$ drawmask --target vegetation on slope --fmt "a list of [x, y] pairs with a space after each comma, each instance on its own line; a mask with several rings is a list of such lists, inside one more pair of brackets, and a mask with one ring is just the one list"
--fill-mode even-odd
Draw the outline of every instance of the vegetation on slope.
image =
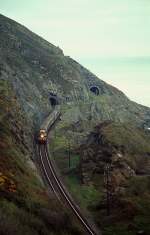
[[[93, 214], [98, 225], [103, 228], [104, 234], [109, 235], [116, 234], [114, 235], [136, 234], [138, 231], [143, 230], [145, 235], [150, 233], [149, 219], [150, 215], [149, 211], [150, 205], [150, 134], [137, 127], [131, 123], [123, 123], [125, 124], [110, 122], [104, 122], [97, 126], [93, 132], [88, 137], [86, 143], [80, 147], [80, 154], [82, 158], [81, 164], [82, 176], [83, 182], [86, 175], [86, 183], [94, 185], [96, 189], [102, 193], [102, 195], [96, 205], [89, 205], [89, 208]], [[109, 180], [110, 206], [110, 214], [108, 217], [106, 211], [107, 206], [106, 195], [106, 186], [104, 180], [104, 170], [107, 163], [110, 167]]]
[[[58, 127], [58, 133], [57, 138], [53, 141], [56, 160], [63, 172], [68, 174], [67, 180], [70, 188], [81, 203], [82, 206], [91, 209], [95, 215], [97, 223], [101, 223], [103, 216], [101, 216], [101, 202], [103, 202], [103, 168], [107, 159], [114, 157], [113, 161], [121, 154], [123, 161], [119, 160], [120, 169], [117, 164], [114, 172], [118, 177], [120, 183], [118, 184], [117, 177], [114, 177], [115, 184], [120, 188], [120, 184], [125, 177], [123, 175], [127, 166], [136, 174], [140, 177], [144, 174], [148, 174], [149, 165], [147, 164], [149, 149], [145, 135], [136, 129], [135, 139], [132, 139], [131, 132], [122, 126], [105, 126], [103, 137], [104, 142], [93, 142], [94, 138], [90, 139], [85, 145], [81, 147], [81, 152], [76, 150], [84, 139], [87, 133], [97, 123], [107, 120], [124, 123], [127, 122], [132, 122], [141, 127], [146, 121], [146, 126], [149, 126], [149, 109], [130, 101], [122, 92], [102, 81], [78, 63], [69, 57], [63, 55], [62, 50], [47, 42], [21, 25], [1, 15], [0, 16], [0, 40], [1, 60], [0, 64], [1, 88], [1, 114], [0, 118], [1, 142], [0, 185], [2, 206], [1, 207], [1, 217], [5, 215], [4, 211], [9, 212], [9, 206], [13, 208], [1, 221], [9, 223], [7, 227], [12, 226], [10, 221], [14, 221], [18, 229], [12, 228], [8, 233], [12, 234], [11, 230], [16, 234], [22, 233], [19, 224], [24, 225], [19, 216], [20, 221], [18, 225], [16, 218], [22, 213], [29, 213], [29, 218], [33, 216], [38, 224], [29, 219], [24, 228], [27, 234], [33, 233], [42, 234], [41, 229], [36, 225], [46, 226], [42, 230], [46, 234], [49, 229], [54, 232], [59, 234], [63, 233], [64, 227], [64, 219], [60, 226], [59, 232], [56, 223], [56, 219], [47, 220], [47, 216], [41, 216], [41, 207], [56, 212], [54, 217], [58, 219], [66, 216], [54, 209], [55, 200], [51, 198], [50, 203], [44, 189], [30, 169], [31, 165], [30, 157], [33, 149], [32, 143], [33, 127], [38, 128], [38, 125], [42, 120], [45, 114], [51, 110], [49, 99], [49, 92], [54, 92], [60, 97], [63, 104], [67, 103], [62, 121]], [[99, 87], [99, 96], [92, 95], [89, 88], [93, 85]], [[126, 187], [130, 188], [133, 184], [129, 176], [126, 182]], [[69, 167], [69, 147], [71, 154], [71, 169]], [[71, 222], [67, 231], [73, 234]], [[89, 207], [94, 197], [96, 204]], [[135, 149], [134, 142], [136, 137], [138, 140]], [[142, 183], [147, 189], [149, 183]], [[144, 171], [141, 171], [141, 163], [144, 167]], [[121, 133], [127, 133], [125, 138]], [[31, 224], [35, 223], [37, 230]], [[146, 221], [146, 217], [143, 217], [143, 221]], [[113, 138], [115, 143], [110, 142]], [[130, 135], [132, 141], [128, 140]], [[59, 205], [57, 210], [61, 211]], [[120, 170], [123, 165], [123, 172]], [[81, 182], [87, 184], [83, 186]], [[125, 175], [128, 176], [128, 170]], [[86, 160], [81, 162], [80, 159]], [[131, 128], [132, 132], [135, 128]], [[78, 166], [80, 161], [80, 169]], [[52, 215], [52, 211], [48, 217]], [[30, 228], [33, 227], [34, 231]], [[39, 217], [42, 224], [39, 221]]]
[[35, 168], [29, 158], [30, 152], [25, 138], [29, 138], [29, 134], [25, 128], [26, 120], [14, 94], [9, 84], [5, 81], [0, 80], [0, 107], [1, 111], [0, 118], [0, 235], [33, 235], [68, 234], [80, 234], [79, 230], [72, 221], [71, 215], [54, 199], [52, 195], [50, 196], [47, 192], [41, 181], [40, 181]]
[[[130, 101], [122, 92], [101, 80], [81, 65], [68, 56], [64, 56], [62, 50], [48, 42], [16, 22], [0, 14], [0, 48], [1, 52], [0, 56], [1, 60], [0, 65], [0, 76], [4, 79], [10, 82], [21, 105], [29, 119], [33, 120], [41, 122], [43, 116], [51, 110], [49, 99], [49, 93], [53, 92], [57, 94], [63, 104], [68, 103], [72, 104], [73, 108], [70, 112], [69, 118], [74, 115], [79, 119], [83, 121], [92, 120], [95, 125], [102, 120], [129, 121], [134, 121], [141, 126], [147, 119], [149, 124], [149, 110], [148, 108]], [[100, 94], [97, 96], [90, 91], [91, 86], [97, 86]]]
[[[135, 235], [139, 231], [144, 231], [144, 234], [148, 235], [150, 231], [149, 223], [150, 193], [150, 134], [139, 127], [137, 127], [132, 123], [122, 123], [107, 121], [100, 124], [87, 136], [86, 141], [84, 135], [79, 131], [82, 129], [82, 125], [75, 127], [71, 125], [69, 127], [65, 124], [65, 120], [62, 118], [55, 128], [52, 134], [50, 147], [56, 162], [60, 169], [66, 183], [73, 196], [83, 209], [90, 212], [98, 226], [103, 230], [103, 234], [108, 235], [128, 235], [126, 234]], [[112, 194], [110, 202], [110, 215], [107, 217], [106, 186], [104, 183], [104, 169], [107, 163], [111, 164], [111, 170], [110, 174], [111, 180], [111, 192]], [[80, 135], [83, 142], [83, 144], [79, 147], [77, 140]], [[70, 152], [70, 168], [69, 165], [69, 150]]]

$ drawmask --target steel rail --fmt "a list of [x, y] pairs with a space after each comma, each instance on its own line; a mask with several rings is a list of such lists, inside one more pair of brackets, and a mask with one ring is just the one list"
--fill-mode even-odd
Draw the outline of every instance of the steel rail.
[[[60, 195], [62, 196], [70, 207], [83, 226], [90, 235], [97, 235], [97, 234], [91, 227], [86, 219], [81, 213], [77, 206], [70, 197], [70, 196], [67, 192], [58, 176], [57, 175], [56, 171], [48, 155], [47, 145], [43, 145], [41, 146], [39, 146], [39, 151], [40, 159], [45, 176], [52, 190], [61, 204], [62, 204], [62, 202]], [[55, 112], [54, 115], [53, 119], [50, 119], [50, 123], [48, 124], [46, 129], [47, 129], [48, 133], [57, 120], [60, 114], [60, 111], [56, 116]], [[46, 167], [46, 165], [49, 169], [47, 171]], [[53, 179], [49, 179], [51, 178], [52, 175]], [[42, 146], [43, 146], [43, 152], [42, 150]], [[46, 161], [44, 164], [44, 160], [46, 160]], [[51, 176], [50, 175], [51, 172]], [[61, 194], [59, 195], [57, 194]], [[48, 171], [49, 170], [51, 171]]]
[[45, 166], [44, 163], [42, 155], [41, 147], [39, 147], [39, 152], [40, 158], [44, 172], [45, 176], [46, 177], [51, 188], [54, 193], [59, 201], [61, 201], [61, 200], [53, 185], [51, 181]]
[[75, 204], [73, 202], [70, 197], [67, 193], [58, 177], [54, 169], [53, 165], [49, 159], [48, 154], [48, 152], [46, 146], [45, 147], [45, 155], [47, 159], [48, 164], [52, 174], [59, 189], [61, 193], [69, 205], [70, 207], [76, 215], [79, 220], [83, 225], [86, 229], [88, 233], [92, 235], [96, 235], [96, 234], [90, 227], [88, 223], [85, 219], [81, 214], [79, 210]]

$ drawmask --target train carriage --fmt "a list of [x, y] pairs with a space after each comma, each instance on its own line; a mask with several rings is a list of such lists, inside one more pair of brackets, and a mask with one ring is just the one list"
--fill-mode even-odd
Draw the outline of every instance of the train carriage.
[[38, 136], [38, 140], [39, 144], [46, 144], [47, 139], [47, 135], [49, 130], [55, 122], [60, 116], [61, 115], [60, 112], [60, 106], [58, 105], [53, 111], [45, 120], [41, 126]]

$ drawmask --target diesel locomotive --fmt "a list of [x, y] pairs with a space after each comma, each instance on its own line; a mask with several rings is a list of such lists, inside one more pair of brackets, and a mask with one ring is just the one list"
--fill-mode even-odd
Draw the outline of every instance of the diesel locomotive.
[[59, 119], [61, 115], [60, 111], [60, 107], [58, 104], [53, 111], [53, 112], [50, 113], [43, 123], [40, 128], [40, 130], [38, 134], [38, 143], [41, 144], [46, 144], [47, 140], [47, 137], [49, 129], [51, 128], [56, 121], [57, 120]]

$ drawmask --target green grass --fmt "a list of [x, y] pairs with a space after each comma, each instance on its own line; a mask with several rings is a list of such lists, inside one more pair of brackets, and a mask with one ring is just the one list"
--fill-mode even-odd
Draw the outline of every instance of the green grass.
[[72, 194], [75, 199], [83, 209], [87, 209], [89, 206], [89, 208], [95, 205], [99, 200], [101, 196], [101, 195], [94, 185], [90, 185], [88, 186], [82, 185], [79, 178], [76, 173], [77, 170], [79, 166], [80, 160], [80, 156], [74, 152], [75, 145], [72, 139], [72, 142], [70, 142], [70, 169], [69, 166], [69, 162], [68, 143], [67, 139], [65, 135], [63, 135], [64, 132], [63, 127], [64, 127], [62, 123], [60, 123], [60, 126], [58, 125], [55, 131], [53, 130], [51, 135], [50, 150], [52, 153], [54, 149], [54, 158], [62, 174], [65, 172], [65, 180], [67, 186], [69, 190]]
[[144, 176], [135, 176], [129, 179], [128, 182], [128, 195], [130, 196], [134, 195], [141, 196], [145, 193], [150, 193], [150, 176], [146, 176], [142, 175]]
[[78, 201], [80, 206], [84, 209], [88, 209], [86, 208], [91, 207], [95, 205], [96, 205], [99, 200], [101, 196], [100, 194], [93, 185], [86, 186], [81, 184], [79, 178], [73, 173], [66, 177], [66, 183], [70, 192], [71, 192], [74, 198]]
[[[59, 122], [56, 128], [56, 138], [52, 132], [51, 146], [54, 145], [55, 155], [55, 159], [58, 166], [62, 173], [64, 173], [66, 184], [74, 199], [78, 202], [82, 209], [90, 211], [99, 227], [103, 229], [103, 235], [136, 235], [136, 232], [140, 230], [145, 230], [150, 235], [149, 220], [149, 202], [150, 186], [149, 179], [141, 177], [139, 178], [133, 177], [126, 182], [127, 192], [124, 198], [117, 198], [116, 203], [112, 209], [110, 219], [106, 215], [106, 210], [104, 200], [105, 195], [103, 181], [103, 175], [98, 173], [92, 175], [91, 185], [82, 185], [80, 179], [78, 169], [79, 171], [80, 156], [74, 152], [77, 147], [75, 138], [88, 124], [88, 122], [84, 123], [80, 122], [80, 127], [75, 129], [73, 122], [69, 122], [65, 119]], [[145, 155], [150, 152], [150, 143], [149, 136], [144, 133], [140, 128], [135, 127], [133, 123], [127, 123], [109, 122], [109, 124], [103, 126], [103, 127], [100, 131], [97, 127], [94, 131], [94, 133], [101, 133], [103, 136], [105, 152], [122, 153], [123, 157], [122, 161], [130, 166], [134, 169], [145, 168], [147, 164]], [[93, 98], [95, 105], [101, 104], [106, 111], [112, 101], [108, 97], [102, 96]], [[94, 142], [89, 146], [85, 145], [85, 149], [92, 148], [94, 152], [94, 156], [97, 156], [99, 149], [103, 147], [103, 146], [97, 144]], [[72, 166], [70, 170], [68, 167], [68, 147], [67, 132], [70, 137], [71, 155], [71, 162]], [[73, 106], [64, 106], [64, 113], [69, 109], [70, 113], [75, 108]], [[83, 103], [78, 102], [79, 108], [85, 111]], [[94, 125], [93, 121], [92, 125]]]
[[150, 140], [148, 135], [144, 134], [143, 130], [140, 130], [142, 129], [136, 127], [130, 123], [123, 123], [125, 124], [117, 123], [112, 123], [108, 125], [102, 130], [102, 132], [110, 142], [112, 145], [123, 146], [127, 152], [134, 153], [132, 154], [137, 153], [139, 154], [145, 152], [150, 152]]

